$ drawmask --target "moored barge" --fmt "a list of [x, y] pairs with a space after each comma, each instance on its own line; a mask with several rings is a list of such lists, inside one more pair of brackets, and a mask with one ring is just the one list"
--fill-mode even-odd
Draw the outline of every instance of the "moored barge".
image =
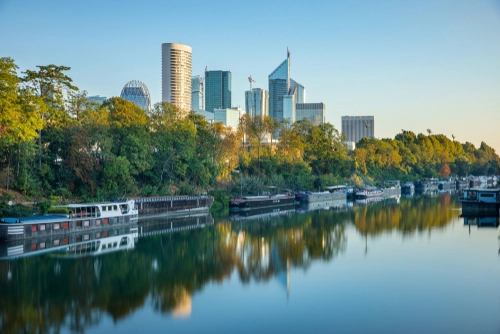
[[0, 218], [0, 240], [10, 240], [43, 237], [49, 235], [54, 235], [71, 233], [86, 230], [101, 229], [102, 227], [133, 223], [138, 221], [138, 210], [133, 201], [124, 201], [95, 203], [73, 204], [57, 207], [67, 209], [69, 214], [56, 214], [36, 216]]
[[467, 189], [463, 191], [463, 196], [460, 197], [459, 200], [462, 204], [462, 213], [469, 214], [490, 214], [499, 215], [500, 203], [500, 189], [482, 189], [475, 188], [471, 189]]
[[295, 197], [287, 194], [278, 194], [273, 196], [251, 196], [232, 198], [229, 201], [229, 210], [235, 212], [239, 211], [243, 211], [262, 208], [283, 206], [288, 205], [293, 205], [295, 202]]

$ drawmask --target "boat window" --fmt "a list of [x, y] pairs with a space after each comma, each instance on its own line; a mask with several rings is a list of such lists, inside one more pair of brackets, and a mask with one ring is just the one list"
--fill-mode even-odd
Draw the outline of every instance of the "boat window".
[[105, 206], [103, 206], [102, 209], [102, 211], [107, 211], [107, 207]]
[[110, 206], [112, 205], [108, 206], [108, 211], [112, 211], [112, 206]]
[[117, 210], [117, 205], [114, 205], [113, 208], [113, 210]]
[[39, 227], [40, 232], [41, 231], [45, 231], [46, 227], [46, 225], [44, 224], [40, 224]]
[[37, 225], [32, 225], [31, 227], [31, 231], [34, 232], [38, 231], [37, 230]]
[[128, 243], [128, 238], [126, 237], [122, 237], [121, 241], [120, 242], [120, 246], [126, 246]]
[[60, 229], [60, 224], [58, 223], [54, 223], [53, 225], [53, 229], [56, 230]]
[[103, 244], [102, 247], [103, 250], [105, 250], [107, 246], [106, 244]]
[[117, 242], [114, 242], [113, 245], [113, 247], [117, 247]]
[[490, 197], [490, 198], [494, 197], [494, 194], [480, 194], [480, 197]]

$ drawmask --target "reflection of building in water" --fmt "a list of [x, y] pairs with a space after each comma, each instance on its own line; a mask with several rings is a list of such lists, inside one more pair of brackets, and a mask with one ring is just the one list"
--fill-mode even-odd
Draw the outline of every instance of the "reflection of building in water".
[[186, 290], [184, 287], [177, 287], [176, 290], [176, 297], [177, 303], [172, 311], [172, 316], [178, 318], [186, 318], [190, 316], [192, 311], [192, 301], [191, 296]]

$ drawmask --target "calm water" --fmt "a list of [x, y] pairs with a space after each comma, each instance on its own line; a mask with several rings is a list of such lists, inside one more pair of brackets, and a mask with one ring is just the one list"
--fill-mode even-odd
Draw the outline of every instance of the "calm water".
[[500, 290], [497, 285], [500, 279], [499, 234], [498, 228], [465, 225], [456, 195], [442, 194], [434, 197], [414, 197], [346, 207], [338, 204], [334, 209], [264, 214], [260, 216], [223, 218], [197, 217], [186, 220], [154, 221], [139, 224], [139, 235], [136, 242], [105, 254], [76, 257], [68, 253], [49, 253], [0, 262], [0, 331], [4, 333], [35, 332], [138, 333], [147, 329], [151, 332], [186, 333], [274, 333], [306, 333], [311, 331], [349, 333], [496, 333], [500, 331]]

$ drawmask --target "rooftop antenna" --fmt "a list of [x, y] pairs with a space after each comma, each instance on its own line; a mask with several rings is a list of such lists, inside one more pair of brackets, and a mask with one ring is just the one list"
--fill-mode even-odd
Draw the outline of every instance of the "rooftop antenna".
[[250, 85], [250, 92], [252, 89], [252, 82], [255, 82], [255, 79], [254, 81], [252, 77], [251, 74], [248, 78]]

